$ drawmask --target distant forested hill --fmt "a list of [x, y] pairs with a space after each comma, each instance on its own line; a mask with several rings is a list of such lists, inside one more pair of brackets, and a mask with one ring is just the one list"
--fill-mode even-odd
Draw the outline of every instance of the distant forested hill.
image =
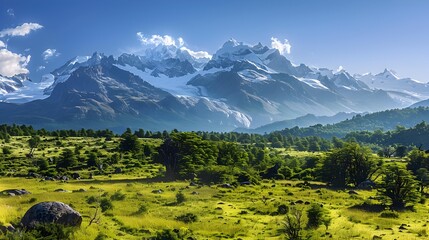
[[412, 127], [423, 121], [429, 122], [429, 107], [419, 107], [415, 108], [395, 109], [363, 115], [357, 115], [350, 119], [334, 124], [322, 125], [320, 124], [304, 128], [295, 127], [288, 129], [289, 128], [276, 132], [283, 135], [306, 136], [318, 136], [326, 138], [330, 138], [334, 136], [339, 137], [345, 137], [349, 132], [364, 131], [370, 131], [381, 130], [386, 131], [395, 129], [398, 126], [402, 126], [408, 128]]

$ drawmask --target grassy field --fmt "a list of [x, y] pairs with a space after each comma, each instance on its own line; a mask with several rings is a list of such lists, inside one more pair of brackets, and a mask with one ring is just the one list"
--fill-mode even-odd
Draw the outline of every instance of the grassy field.
[[[0, 191], [7, 189], [27, 189], [31, 194], [20, 196], [0, 196], [0, 223], [4, 225], [11, 223], [17, 223], [27, 210], [36, 203], [46, 201], [60, 201], [70, 205], [84, 216], [82, 226], [74, 232], [73, 239], [95, 239], [103, 233], [106, 239], [146, 239], [164, 229], [176, 229], [198, 239], [284, 239], [283, 229], [285, 216], [277, 214], [278, 205], [284, 204], [305, 212], [312, 202], [322, 204], [332, 218], [331, 224], [327, 229], [323, 226], [305, 233], [312, 239], [428, 239], [427, 217], [429, 213], [429, 204], [416, 204], [413, 211], [399, 212], [399, 218], [393, 219], [380, 217], [380, 212], [367, 211], [354, 207], [377, 195], [376, 191], [355, 190], [351, 195], [348, 190], [338, 190], [327, 188], [323, 183], [311, 182], [310, 186], [303, 186], [302, 181], [272, 180], [264, 180], [258, 185], [245, 185], [232, 188], [224, 188], [218, 185], [206, 186], [190, 186], [189, 182], [182, 181], [170, 182], [153, 181], [153, 177], [162, 172], [162, 166], [148, 163], [143, 159], [143, 164], [137, 168], [133, 168], [134, 161], [123, 161], [110, 167], [109, 171], [117, 167], [123, 167], [125, 171], [121, 174], [94, 175], [94, 179], [70, 180], [66, 182], [56, 181], [41, 181], [37, 179], [12, 176], [20, 173], [25, 174], [34, 167], [31, 159], [24, 158], [29, 149], [25, 142], [27, 138], [15, 138], [9, 143], [1, 143], [0, 147], [8, 146], [13, 150], [7, 157], [3, 157], [0, 162], [6, 170], [5, 176], [0, 178]], [[73, 138], [59, 140], [52, 138], [44, 138], [42, 145], [35, 151], [36, 157], [48, 158], [58, 156], [62, 149], [81, 146], [80, 154], [97, 149], [104, 157], [108, 158], [117, 144], [117, 139], [107, 142], [103, 139]], [[88, 225], [96, 211], [98, 203], [88, 203], [88, 199], [110, 198], [119, 195], [124, 199], [112, 200], [113, 208], [102, 213], [98, 211], [99, 222]], [[180, 221], [175, 218], [185, 213], [193, 213], [199, 218], [191, 224]], [[301, 152], [279, 149], [277, 154], [286, 154], [298, 157], [310, 156], [318, 153]], [[176, 195], [180, 191], [187, 197], [183, 203], [176, 203]], [[146, 144], [159, 144], [159, 140], [145, 139]], [[81, 172], [82, 176], [87, 176], [88, 172]], [[142, 213], [142, 205], [148, 210]], [[156, 194], [153, 190], [162, 190]], [[58, 193], [58, 189], [66, 190]]]
[[[60, 201], [68, 204], [81, 213], [83, 217], [82, 227], [75, 232], [74, 239], [94, 239], [101, 232], [113, 239], [139, 239], [153, 235], [157, 230], [168, 229], [180, 229], [188, 231], [199, 239], [283, 239], [282, 230], [284, 215], [273, 215], [281, 203], [288, 205], [301, 199], [305, 204], [295, 204], [295, 208], [304, 210], [309, 207], [304, 202], [323, 204], [333, 219], [331, 226], [327, 229], [323, 226], [311, 233], [313, 239], [371, 239], [375, 236], [381, 236], [385, 239], [427, 239], [427, 216], [429, 209], [427, 205], [416, 205], [416, 212], [402, 212], [399, 219], [388, 219], [379, 217], [379, 213], [352, 209], [351, 207], [376, 194], [372, 191], [357, 191], [357, 195], [342, 191], [329, 190], [319, 184], [312, 185], [314, 189], [295, 186], [300, 182], [282, 181], [269, 181], [257, 186], [241, 186], [234, 189], [223, 188], [216, 186], [205, 186], [201, 187], [191, 186], [187, 182], [149, 183], [143, 179], [129, 179], [125, 176], [118, 176], [114, 179], [98, 178], [91, 180], [81, 180], [64, 183], [49, 181], [40, 182], [34, 179], [1, 178], [0, 189], [24, 188], [33, 193], [25, 196], [0, 197], [0, 223], [18, 222], [20, 218], [35, 202], [50, 201]], [[113, 201], [113, 209], [101, 214], [99, 223], [88, 226], [90, 218], [95, 212], [95, 204], [89, 204], [85, 201], [90, 197], [112, 196], [117, 190], [126, 195], [124, 200]], [[185, 213], [193, 213], [198, 216], [198, 221], [188, 224], [175, 220], [176, 217]], [[181, 204], [176, 204], [175, 194], [181, 190], [185, 195], [187, 200]], [[145, 205], [149, 210], [145, 213], [137, 213], [140, 205]], [[400, 224], [405, 224], [407, 229], [399, 230]], [[163, 193], [153, 193], [151, 191], [161, 189]], [[68, 192], [55, 192], [56, 189], [63, 189]], [[83, 188], [85, 192], [71, 192]]]

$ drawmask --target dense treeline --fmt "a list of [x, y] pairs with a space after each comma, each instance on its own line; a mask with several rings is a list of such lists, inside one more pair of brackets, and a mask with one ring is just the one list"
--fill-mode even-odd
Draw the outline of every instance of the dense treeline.
[[296, 127], [279, 131], [277, 132], [283, 135], [289, 135], [305, 137], [306, 136], [317, 136], [330, 139], [335, 136], [341, 138], [347, 135], [348, 133], [358, 131], [393, 130], [399, 125], [407, 127], [411, 127], [414, 126], [422, 121], [429, 121], [429, 108], [425, 107], [420, 107], [418, 108], [395, 109], [363, 115], [357, 115], [350, 119], [334, 124], [321, 125], [320, 124], [309, 127], [303, 128]]
[[362, 131], [350, 133], [346, 135], [345, 139], [353, 139], [359, 142], [364, 143], [369, 143], [376, 144], [382, 146], [396, 145], [415, 146], [421, 149], [429, 149], [429, 125], [424, 121], [408, 129], [402, 126], [397, 126], [395, 130], [389, 131], [384, 132], [380, 130], [377, 130], [373, 132], [367, 131]]

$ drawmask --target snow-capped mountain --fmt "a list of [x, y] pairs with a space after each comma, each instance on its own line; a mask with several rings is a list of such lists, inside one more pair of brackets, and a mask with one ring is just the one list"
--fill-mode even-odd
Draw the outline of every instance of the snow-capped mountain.
[[405, 93], [409, 94], [417, 98], [421, 99], [425, 99], [429, 98], [429, 84], [420, 82], [414, 79], [408, 78], [402, 78], [398, 77], [396, 73], [392, 70], [386, 69], [383, 72], [375, 75], [369, 73], [361, 75], [355, 75], [355, 78], [361, 81], [366, 83], [370, 88], [375, 89], [380, 89], [388, 91], [393, 91]]
[[2, 76], [0, 74], [0, 96], [9, 93], [13, 92], [17, 90], [21, 87], [23, 86], [23, 82], [27, 80], [29, 80], [28, 79], [27, 75], [23, 74], [19, 74], [21, 75], [16, 75], [12, 77], [8, 77]]
[[[336, 71], [325, 68], [310, 67], [304, 64], [297, 65], [292, 63], [276, 49], [264, 46], [260, 43], [253, 46], [231, 39], [224, 43], [220, 49], [211, 57], [195, 57], [194, 52], [184, 47], [160, 45], [147, 49], [141, 54], [123, 54], [116, 58], [95, 52], [92, 56], [77, 57], [72, 59], [59, 68], [44, 76], [42, 83], [32, 87], [23, 85], [21, 89], [35, 89], [34, 93], [27, 90], [28, 96], [22, 101], [39, 98], [44, 99], [19, 105], [1, 104], [0, 111], [6, 109], [13, 114], [1, 117], [1, 121], [25, 123], [39, 124], [46, 127], [64, 124], [102, 128], [107, 127], [125, 128], [130, 126], [143, 127], [149, 129], [172, 129], [228, 131], [240, 127], [256, 127], [277, 121], [294, 118], [309, 114], [320, 115], [333, 115], [339, 112], [372, 112], [393, 108], [406, 107], [419, 100], [412, 91], [399, 91], [398, 86], [390, 88], [375, 88], [368, 79], [394, 79], [398, 82], [404, 82], [392, 74], [370, 76], [352, 75], [344, 70]], [[20, 95], [16, 95], [7, 102], [18, 102]], [[45, 87], [43, 92], [41, 86]]]

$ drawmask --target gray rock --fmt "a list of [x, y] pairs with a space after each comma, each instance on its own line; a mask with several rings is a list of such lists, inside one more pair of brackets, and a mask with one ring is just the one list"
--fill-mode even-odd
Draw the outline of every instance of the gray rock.
[[3, 190], [0, 194], [12, 196], [17, 196], [22, 195], [31, 194], [30, 192], [24, 189], [6, 189], [8, 190]]
[[68, 226], [80, 226], [82, 222], [82, 217], [80, 213], [76, 211], [66, 204], [59, 202], [41, 202], [31, 207], [25, 214], [21, 221], [22, 225], [27, 228], [34, 228], [36, 224], [45, 223], [53, 223], [60, 224]]

